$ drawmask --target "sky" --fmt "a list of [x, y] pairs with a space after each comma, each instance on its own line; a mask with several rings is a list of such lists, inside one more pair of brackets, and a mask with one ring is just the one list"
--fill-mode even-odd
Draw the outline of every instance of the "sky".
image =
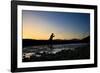
[[58, 12], [42, 11], [37, 11], [23, 10], [22, 13], [22, 23], [23, 27], [22, 34], [23, 32], [22, 36], [24, 36], [21, 38], [26, 39], [30, 39], [45, 40], [49, 39], [49, 38], [51, 34], [52, 33], [56, 34], [55, 35], [54, 39], [68, 39], [66, 40], [71, 39], [81, 39], [85, 37], [89, 36], [90, 32], [90, 14], [86, 13], [76, 13], [72, 12], [74, 13], [70, 12]]

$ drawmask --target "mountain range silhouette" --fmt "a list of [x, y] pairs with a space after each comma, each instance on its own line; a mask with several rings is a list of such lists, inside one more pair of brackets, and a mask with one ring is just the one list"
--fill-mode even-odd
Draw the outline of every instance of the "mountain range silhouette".
[[[52, 42], [53, 46], [55, 44], [63, 44], [76, 43], [90, 43], [90, 36], [88, 36], [82, 39], [78, 39], [64, 40], [58, 39], [52, 40]], [[47, 45], [51, 44], [51, 42], [48, 40], [42, 40], [28, 39], [23, 39], [22, 41], [23, 47], [37, 45]]]

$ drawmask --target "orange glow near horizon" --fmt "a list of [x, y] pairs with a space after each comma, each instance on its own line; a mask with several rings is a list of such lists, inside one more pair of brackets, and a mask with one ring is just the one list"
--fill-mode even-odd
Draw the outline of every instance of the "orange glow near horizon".
[[[72, 33], [70, 33], [66, 32], [66, 33], [62, 31], [56, 29], [52, 29], [55, 27], [50, 28], [48, 27], [44, 27], [40, 26], [42, 27], [35, 26], [31, 25], [33, 26], [29, 26], [25, 25], [23, 28], [23, 39], [31, 39], [44, 40], [48, 40], [52, 32], [55, 34], [54, 40], [55, 39], [71, 39], [77, 37], [78, 37], [78, 36]], [[56, 30], [55, 32], [53, 31]], [[42, 24], [41, 23], [41, 25], [42, 25]]]
[[[55, 18], [52, 17], [57, 13], [52, 13], [51, 15], [50, 13], [46, 12], [48, 13], [44, 12], [46, 13], [41, 13], [29, 11], [23, 11], [23, 22], [22, 20], [23, 27], [22, 34], [23, 32], [22, 36], [24, 36], [21, 38], [26, 39], [34, 39], [41, 40], [45, 40], [49, 39], [49, 38], [51, 34], [52, 33], [56, 34], [55, 35], [54, 39], [80, 39], [87, 36], [88, 34], [89, 36], [89, 30], [87, 33], [84, 29], [85, 27], [86, 29], [86, 25], [83, 29], [83, 26], [82, 28], [80, 24], [78, 26], [76, 23], [76, 26], [73, 26], [75, 22], [71, 23], [72, 19], [69, 23], [69, 21], [68, 22], [67, 19], [69, 20], [68, 16], [64, 17], [66, 15], [63, 15], [63, 16], [63, 20], [61, 19], [60, 18], [62, 18], [62, 17], [61, 15], [57, 15], [61, 17], [59, 18], [56, 16], [55, 17]], [[81, 32], [85, 32], [84, 34]], [[55, 14], [53, 16], [52, 14]], [[65, 19], [66, 18], [66, 21]], [[60, 20], [57, 20], [58, 19]]]

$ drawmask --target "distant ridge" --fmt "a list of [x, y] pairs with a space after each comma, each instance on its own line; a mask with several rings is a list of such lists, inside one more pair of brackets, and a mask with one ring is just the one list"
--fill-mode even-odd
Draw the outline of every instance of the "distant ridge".
[[82, 40], [78, 39], [64, 40], [54, 40], [51, 42], [48, 40], [42, 40], [28, 39], [23, 39], [22, 43], [23, 41], [23, 47], [27, 46], [40, 45], [50, 45], [51, 43], [54, 44], [63, 44], [76, 43], [89, 43], [90, 41], [90, 36], [83, 38]]
[[82, 42], [90, 42], [90, 36], [84, 38], [83, 37]]

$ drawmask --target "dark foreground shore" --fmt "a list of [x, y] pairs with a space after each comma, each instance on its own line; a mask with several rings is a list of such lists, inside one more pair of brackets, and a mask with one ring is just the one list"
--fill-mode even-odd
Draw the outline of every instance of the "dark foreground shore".
[[[79, 59], [77, 60], [86, 59], [90, 59], [90, 45], [89, 44], [87, 45], [75, 48], [74, 50], [69, 50], [71, 49], [67, 50], [62, 50], [58, 52], [55, 54], [47, 53], [45, 52], [41, 54], [42, 53], [38, 53], [37, 52], [38, 56], [32, 55], [31, 54], [30, 58], [25, 58], [24, 56], [22, 61], [25, 62], [30, 62], [43, 61], [52, 61], [65, 60], [75, 60]], [[41, 56], [38, 55], [40, 54]]]

